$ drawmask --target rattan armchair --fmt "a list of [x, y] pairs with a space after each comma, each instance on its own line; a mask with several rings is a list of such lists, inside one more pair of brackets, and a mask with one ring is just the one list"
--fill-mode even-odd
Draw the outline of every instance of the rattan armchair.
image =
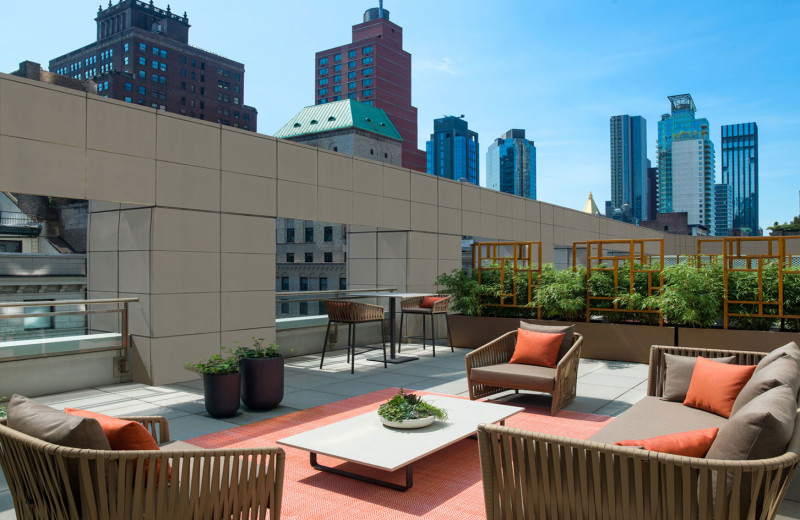
[[[9, 428], [4, 418], [0, 423], [0, 462], [11, 492], [17, 519], [89, 519], [108, 520], [149, 519], [244, 518], [277, 520], [280, 516], [285, 459], [285, 452], [279, 447], [241, 449], [134, 451], [101, 451], [70, 448], [46, 442]], [[169, 441], [168, 423], [163, 417], [124, 417], [142, 423], [160, 444]]]
[[444, 314], [446, 326], [448, 346], [454, 351], [452, 344], [448, 317], [447, 312], [452, 295], [444, 294], [429, 295], [439, 299], [433, 303], [432, 307], [420, 307], [425, 296], [421, 296], [408, 298], [401, 301], [401, 314], [399, 334], [398, 351], [400, 351], [403, 339], [403, 327], [406, 314], [413, 315], [418, 315], [422, 317], [422, 336], [405, 336], [406, 339], [422, 339], [423, 350], [425, 349], [427, 336], [426, 331], [426, 317], [430, 315], [431, 327], [431, 334], [432, 354], [435, 358], [436, 336], [436, 331], [435, 327], [436, 317]]
[[331, 325], [335, 323], [348, 324], [348, 338], [346, 347], [347, 351], [347, 359], [351, 364], [351, 374], [354, 373], [356, 348], [366, 351], [374, 350], [378, 348], [365, 345], [359, 346], [356, 342], [356, 325], [371, 322], [381, 322], [381, 332], [384, 368], [387, 368], [386, 345], [383, 323], [384, 319], [384, 308], [379, 305], [369, 304], [358, 302], [338, 300], [324, 300], [323, 303], [329, 319], [325, 335], [320, 363], [320, 369], [322, 369], [325, 357], [326, 350], [339, 350], [333, 348], [330, 333]]
[[[475, 400], [511, 389], [537, 391], [552, 394], [551, 415], [574, 400], [576, 393], [579, 362], [583, 336], [577, 333], [573, 334], [573, 344], [558, 361], [555, 370], [542, 367], [530, 367], [530, 370], [540, 372], [543, 376], [538, 378], [541, 382], [530, 384], [521, 384], [515, 381], [505, 381], [503, 385], [487, 383], [477, 379], [472, 372], [475, 368], [507, 364], [513, 355], [517, 337], [517, 330], [507, 333], [487, 344], [467, 354], [465, 359], [467, 380], [470, 399]], [[521, 364], [520, 369], [525, 370], [527, 366]]]

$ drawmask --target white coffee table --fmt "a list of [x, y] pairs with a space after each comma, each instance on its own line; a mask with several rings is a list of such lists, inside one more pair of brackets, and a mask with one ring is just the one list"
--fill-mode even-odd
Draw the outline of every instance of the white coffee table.
[[[435, 421], [432, 425], [414, 430], [405, 430], [386, 427], [381, 422], [376, 410], [341, 421], [280, 440], [276, 443], [310, 452], [310, 464], [316, 469], [368, 482], [401, 491], [411, 488], [413, 484], [412, 463], [465, 438], [476, 432], [479, 424], [501, 422], [524, 409], [519, 407], [438, 396], [423, 396], [426, 401], [447, 411], [449, 416], [446, 422]], [[406, 467], [406, 484], [401, 485], [322, 465], [317, 462], [317, 453], [389, 472]]]

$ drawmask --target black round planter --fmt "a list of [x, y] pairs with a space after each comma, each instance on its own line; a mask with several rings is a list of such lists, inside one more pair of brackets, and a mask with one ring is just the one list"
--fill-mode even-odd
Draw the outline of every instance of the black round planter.
[[240, 389], [241, 373], [222, 375], [212, 374], [203, 374], [205, 408], [210, 416], [217, 418], [223, 418], [232, 416], [236, 414], [240, 405]]
[[241, 387], [242, 400], [249, 409], [262, 411], [269, 410], [278, 406], [282, 400], [284, 393], [284, 357], [274, 358], [245, 358], [240, 360], [240, 373], [242, 374]]

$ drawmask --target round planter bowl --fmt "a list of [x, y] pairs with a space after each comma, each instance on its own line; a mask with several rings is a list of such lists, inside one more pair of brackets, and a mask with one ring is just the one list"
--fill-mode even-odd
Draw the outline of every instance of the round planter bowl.
[[241, 373], [222, 375], [210, 374], [203, 374], [204, 398], [205, 407], [209, 415], [216, 418], [221, 418], [230, 417], [236, 414], [240, 405], [240, 388]]
[[284, 357], [262, 358], [257, 359], [245, 358], [240, 361], [241, 385], [241, 396], [244, 403], [250, 410], [263, 411], [273, 409], [279, 405], [283, 398], [284, 392]]
[[391, 421], [379, 416], [382, 423], [386, 426], [399, 429], [416, 429], [428, 426], [435, 421], [435, 416], [430, 416], [422, 418], [405, 420], [401, 422], [397, 422]]

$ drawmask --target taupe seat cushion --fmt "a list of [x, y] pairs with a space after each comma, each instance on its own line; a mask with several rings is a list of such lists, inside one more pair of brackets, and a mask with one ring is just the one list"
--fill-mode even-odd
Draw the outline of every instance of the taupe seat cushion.
[[727, 419], [708, 412], [688, 407], [676, 402], [664, 401], [654, 396], [646, 396], [589, 439], [593, 441], [608, 443], [614, 443], [622, 440], [643, 439], [664, 435], [714, 427], [720, 428], [726, 423]]
[[[693, 373], [695, 365], [697, 361], [697, 357], [691, 357], [668, 354], [664, 353], [664, 358], [665, 362], [664, 387], [661, 399], [668, 401], [683, 402], [686, 397]], [[710, 358], [715, 361], [730, 364], [734, 362], [736, 356], [726, 356], [728, 357]]]
[[573, 343], [575, 324], [560, 326], [544, 325], [535, 323], [531, 323], [524, 321], [520, 321], [519, 329], [528, 330], [542, 333], [557, 334], [564, 334], [560, 348], [558, 353], [557, 360], [561, 360], [571, 347]]
[[403, 313], [411, 313], [430, 314], [434, 311], [432, 308], [410, 307], [409, 307], [401, 309]]
[[473, 368], [470, 373], [470, 379], [475, 382], [493, 386], [545, 392], [553, 392], [555, 385], [556, 368], [519, 364], [503, 363], [485, 367]]

